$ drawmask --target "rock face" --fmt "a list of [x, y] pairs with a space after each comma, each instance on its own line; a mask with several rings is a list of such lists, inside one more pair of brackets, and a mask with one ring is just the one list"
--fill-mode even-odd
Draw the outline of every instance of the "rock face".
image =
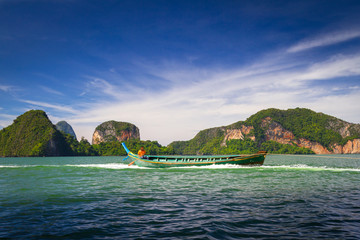
[[[303, 108], [299, 108], [284, 110], [272, 108], [262, 110], [243, 121], [239, 121], [227, 126], [217, 127], [200, 131], [194, 138], [187, 141], [178, 141], [170, 144], [175, 150], [177, 154], [210, 154], [222, 152], [237, 151], [243, 151], [247, 148], [251, 148], [261, 150], [268, 150], [269, 152], [292, 153], [311, 153], [301, 148], [309, 149], [316, 154], [349, 154], [360, 153], [360, 124], [349, 123], [335, 117]], [[238, 140], [232, 141], [231, 145], [227, 142], [231, 140]], [[291, 147], [284, 145], [292, 145]]]
[[101, 124], [96, 128], [93, 134], [92, 140], [92, 144], [98, 144], [102, 142], [121, 141], [125, 141], [133, 139], [140, 139], [140, 135], [139, 130], [135, 125], [125, 122], [109, 121]]
[[316, 142], [313, 142], [303, 138], [299, 138], [301, 139], [294, 141], [297, 146], [307, 148], [311, 150], [317, 154], [328, 154], [333, 153], [320, 144]]
[[342, 148], [342, 153], [347, 154], [359, 154], [360, 152], [360, 139], [356, 139], [352, 140], [349, 140]]
[[339, 132], [340, 134], [343, 138], [348, 137], [350, 136], [350, 132], [349, 129], [351, 125], [352, 124], [347, 123], [346, 125], [345, 123], [345, 126], [339, 129]]
[[[346, 144], [342, 146], [338, 144], [333, 144], [330, 150], [326, 148], [319, 143], [315, 142], [302, 138], [297, 139], [293, 133], [283, 128], [279, 123], [275, 122], [269, 117], [262, 120], [261, 127], [265, 128], [265, 135], [266, 141], [275, 141], [282, 144], [294, 144], [300, 147], [308, 148], [317, 154], [355, 154], [360, 153], [360, 139], [348, 140]], [[341, 129], [342, 136], [345, 137], [349, 136], [348, 129], [350, 125], [348, 125]]]
[[272, 140], [278, 142], [282, 144], [291, 144], [295, 139], [295, 137], [293, 133], [283, 128], [279, 123], [273, 121], [272, 122], [270, 117], [266, 117], [268, 118], [263, 119], [261, 125], [261, 127], [266, 129], [265, 133], [266, 139], [266, 141]]
[[251, 130], [255, 129], [254, 128], [253, 126], [248, 126], [242, 125], [240, 128], [236, 129], [228, 129], [226, 130], [224, 139], [222, 143], [221, 142], [221, 146], [226, 146], [226, 142], [233, 139], [239, 139], [244, 140], [245, 136], [250, 138], [251, 140], [255, 141], [255, 136], [251, 135]]
[[69, 134], [75, 138], [73, 139], [76, 139], [76, 135], [73, 129], [70, 124], [69, 124], [65, 121], [61, 121], [59, 122], [55, 125], [57, 129], [58, 130], [63, 132], [67, 134]]

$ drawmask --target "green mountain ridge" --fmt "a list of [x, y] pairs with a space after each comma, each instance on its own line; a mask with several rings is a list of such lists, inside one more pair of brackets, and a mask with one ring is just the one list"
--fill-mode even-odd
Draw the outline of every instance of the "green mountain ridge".
[[65, 140], [64, 135], [60, 133], [48, 118], [45, 112], [38, 110], [30, 110], [15, 119], [12, 125], [0, 130], [0, 156], [62, 156], [71, 154], [71, 150]]
[[[272, 108], [260, 111], [244, 121], [237, 122], [230, 125], [202, 130], [193, 139], [186, 141], [178, 141], [172, 142], [169, 146], [173, 147], [176, 154], [230, 154], [234, 152], [248, 153], [260, 150], [264, 150], [273, 153], [315, 153], [307, 147], [299, 147], [295, 142], [299, 140], [307, 140], [313, 144], [317, 143], [326, 148], [331, 152], [333, 146], [344, 146], [349, 140], [360, 139], [360, 124], [352, 124], [326, 114], [315, 112], [309, 109], [299, 108], [294, 109], [282, 110]], [[286, 133], [292, 133], [294, 137], [293, 139], [294, 143], [286, 144], [266, 139], [270, 136], [267, 135], [269, 124], [281, 126]], [[248, 134], [245, 134], [243, 139], [235, 139], [227, 140], [226, 147], [221, 145], [224, 141], [227, 132], [240, 129], [242, 128], [252, 128]], [[268, 124], [266, 121], [267, 117], [269, 120]]]
[[[360, 138], [360, 124], [352, 124], [323, 113], [318, 113], [308, 109], [300, 108], [284, 110], [274, 109], [273, 108], [260, 111], [247, 119], [244, 123], [255, 126], [259, 126], [262, 119], [269, 117], [274, 121], [279, 123], [286, 129], [294, 133], [295, 137], [300, 138], [304, 138], [321, 144], [326, 147], [328, 147], [332, 144], [337, 143], [344, 145], [348, 139]], [[258, 128], [255, 132], [257, 137], [263, 138], [263, 128]], [[347, 133], [343, 132], [348, 125]], [[239, 124], [240, 122], [234, 124]]]
[[360, 124], [353, 124], [325, 114], [302, 108], [282, 110], [272, 108], [260, 111], [244, 121], [239, 121], [229, 125], [202, 130], [194, 138], [187, 141], [174, 141], [166, 147], [161, 145], [156, 141], [141, 141], [138, 128], [134, 125], [129, 123], [110, 121], [103, 123], [95, 129], [94, 136], [105, 139], [92, 146], [84, 137], [79, 142], [72, 135], [59, 131], [51, 122], [44, 111], [38, 110], [31, 110], [17, 117], [12, 125], [0, 130], [0, 157], [27, 156], [68, 156], [127, 155], [121, 146], [120, 141], [125, 141], [131, 151], [136, 152], [141, 146], [145, 146], [148, 154], [155, 155], [169, 155], [178, 154], [183, 155], [210, 154], [246, 154], [264, 150], [270, 153], [291, 154], [311, 154], [318, 153], [322, 154], [337, 153], [360, 153]]

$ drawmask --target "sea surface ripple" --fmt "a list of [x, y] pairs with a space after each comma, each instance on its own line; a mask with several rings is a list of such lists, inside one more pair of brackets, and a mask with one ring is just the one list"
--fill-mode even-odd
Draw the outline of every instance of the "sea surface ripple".
[[0, 158], [0, 239], [359, 239], [360, 233], [360, 155], [333, 155], [313, 156], [269, 155], [262, 167], [217, 166], [153, 169], [128, 166], [122, 161], [122, 157], [78, 157], [56, 158]]

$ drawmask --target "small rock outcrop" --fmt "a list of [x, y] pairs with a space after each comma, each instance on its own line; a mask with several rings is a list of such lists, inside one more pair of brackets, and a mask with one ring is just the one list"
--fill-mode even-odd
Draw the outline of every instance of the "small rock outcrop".
[[266, 141], [270, 141], [270, 140], [278, 142], [282, 144], [291, 144], [295, 139], [295, 137], [293, 133], [283, 128], [279, 123], [272, 121], [272, 119], [268, 117], [262, 120], [262, 122], [261, 127], [266, 128], [267, 128], [265, 132], [266, 140]]
[[348, 140], [346, 144], [342, 147], [342, 153], [347, 154], [360, 154], [360, 139], [355, 139], [351, 140]]
[[75, 138], [73, 139], [76, 139], [76, 135], [73, 129], [70, 124], [69, 124], [65, 121], [60, 121], [55, 125], [57, 129], [58, 130], [67, 134], [69, 134]]
[[254, 141], [255, 141], [255, 136], [251, 135], [251, 130], [255, 129], [254, 128], [253, 126], [247, 126], [243, 125], [239, 128], [233, 129], [228, 129], [226, 130], [224, 139], [222, 143], [221, 142], [221, 146], [226, 146], [226, 142], [233, 139], [239, 139], [244, 140], [245, 136], [249, 138]]
[[95, 130], [93, 134], [92, 140], [92, 144], [99, 144], [102, 142], [121, 141], [125, 141], [133, 139], [140, 139], [140, 135], [139, 130], [136, 126], [130, 123], [124, 122], [111, 121], [107, 121], [99, 125]]
[[314, 153], [319, 154], [329, 154], [333, 153], [331, 152], [326, 148], [319, 143], [310, 141], [306, 139], [302, 138], [301, 138], [298, 140], [294, 141], [294, 142], [297, 146], [307, 148], [313, 151]]

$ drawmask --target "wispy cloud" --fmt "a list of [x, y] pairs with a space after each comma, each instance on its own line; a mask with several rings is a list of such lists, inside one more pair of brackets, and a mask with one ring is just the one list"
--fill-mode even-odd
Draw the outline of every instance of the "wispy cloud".
[[121, 87], [114, 84], [102, 78], [90, 76], [86, 76], [85, 78], [90, 80], [86, 83], [86, 88], [85, 92], [82, 93], [82, 95], [89, 93], [97, 96], [101, 95], [107, 97], [105, 98], [117, 99], [121, 98], [121, 96], [125, 94], [125, 91]]
[[51, 94], [60, 95], [58, 96], [63, 96], [65, 95], [61, 92], [45, 86], [40, 86], [41, 89]]
[[79, 112], [71, 107], [62, 105], [52, 104], [47, 103], [43, 102], [27, 100], [19, 100], [19, 101], [36, 106], [53, 109], [58, 111], [70, 113], [75, 114]]
[[323, 62], [316, 63], [310, 66], [307, 71], [302, 74], [299, 74], [299, 79], [308, 80], [323, 79], [327, 79], [344, 76], [342, 77], [355, 76], [360, 75], [360, 53], [355, 55], [338, 55], [331, 58]]
[[[260, 110], [273, 107], [283, 109], [299, 107], [304, 107], [341, 117], [348, 121], [359, 122], [360, 105], [354, 103], [360, 102], [360, 83], [342, 84], [328, 85], [332, 79], [340, 78], [344, 81], [355, 76], [360, 76], [360, 53], [325, 56], [320, 60], [317, 58], [310, 61], [296, 59], [296, 54], [290, 53], [328, 45], [334, 44], [360, 36], [360, 32], [354, 31], [344, 36], [336, 35], [328, 35], [301, 42], [283, 51], [276, 52], [246, 66], [220, 67], [197, 67], [193, 64], [166, 60], [159, 63], [140, 62], [136, 68], [140, 73], [132, 75], [128, 79], [124, 79], [124, 73], [113, 69], [107, 73], [100, 73], [84, 76], [86, 83], [85, 91], [78, 100], [82, 101], [70, 106], [37, 101], [21, 100], [25, 103], [53, 110], [52, 119], [64, 119], [72, 124], [78, 136], [84, 136], [90, 140], [95, 127], [102, 122], [111, 120], [132, 122], [140, 128], [142, 139], [158, 140], [162, 144], [167, 144], [175, 140], [186, 140], [192, 138], [198, 131], [206, 128], [227, 125], [246, 118]], [[49, 92], [58, 90], [42, 88]]]
[[1, 91], [8, 92], [13, 89], [13, 86], [5, 85], [0, 85], [0, 89]]
[[[9, 114], [6, 114], [0, 113], [0, 129], [1, 129], [11, 124], [11, 123], [17, 116]], [[1, 111], [3, 109], [1, 108], [0, 108]]]
[[341, 31], [335, 32], [314, 38], [310, 39], [304, 40], [292, 46], [286, 50], [290, 53], [293, 53], [302, 51], [317, 47], [321, 47], [335, 44], [347, 41], [355, 38], [359, 38], [360, 36], [360, 31], [359, 29], [355, 29], [353, 30]]
[[[111, 119], [119, 121], [127, 121], [136, 124], [141, 130], [142, 139], [158, 140], [164, 145], [174, 140], [191, 139], [200, 129], [230, 124], [236, 121], [244, 120], [256, 111], [266, 108], [275, 107], [283, 109], [299, 107], [308, 107], [318, 111], [329, 113], [341, 112], [341, 105], [360, 100], [359, 84], [345, 89], [340, 93], [335, 89], [324, 84], [320, 86], [313, 86], [314, 80], [327, 80], [340, 77], [360, 76], [360, 54], [355, 55], [339, 55], [320, 62], [312, 63], [304, 66], [303, 62], [293, 63], [290, 67], [281, 63], [276, 64], [273, 59], [267, 59], [256, 64], [238, 69], [197, 69], [193, 67], [186, 68], [182, 63], [177, 69], [174, 65], [172, 70], [166, 69], [161, 66], [148, 67], [149, 73], [163, 79], [166, 79], [173, 84], [160, 92], [154, 91], [139, 95], [138, 91], [129, 89], [128, 96], [134, 95], [124, 101], [114, 98], [119, 89], [102, 78], [93, 82], [102, 86], [101, 92], [105, 95], [97, 103], [90, 105], [80, 114], [75, 114], [70, 120], [80, 130], [80, 134], [91, 140], [91, 135], [97, 124]], [[352, 105], [353, 111], [360, 112], [360, 106]], [[327, 102], [339, 102], [331, 107]], [[354, 118], [346, 120], [359, 121]]]
[[[17, 116], [9, 114], [6, 114], [0, 113], [0, 116], [1, 118], [12, 119], [16, 118]], [[2, 109], [1, 107], [0, 110]]]

